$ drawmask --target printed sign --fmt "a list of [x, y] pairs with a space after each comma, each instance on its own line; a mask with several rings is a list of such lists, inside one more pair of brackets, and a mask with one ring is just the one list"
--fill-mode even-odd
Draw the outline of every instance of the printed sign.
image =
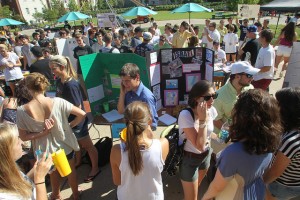
[[257, 18], [259, 13], [260, 7], [260, 5], [241, 4], [238, 4], [238, 17], [241, 18]]
[[103, 13], [101, 14], [97, 14], [98, 27], [100, 28], [107, 27], [117, 27], [117, 22], [116, 15], [113, 13]]

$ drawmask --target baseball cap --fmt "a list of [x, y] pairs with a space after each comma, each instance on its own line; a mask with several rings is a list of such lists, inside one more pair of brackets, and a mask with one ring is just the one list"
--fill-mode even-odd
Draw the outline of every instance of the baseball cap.
[[152, 38], [152, 34], [149, 32], [144, 32], [143, 35], [143, 39], [146, 40], [151, 40]]
[[250, 32], [257, 33], [257, 26], [253, 25], [251, 25], [247, 27], [247, 31]]
[[135, 28], [134, 31], [136, 33], [145, 31], [140, 27], [139, 26]]
[[239, 61], [241, 62], [237, 62], [233, 64], [232, 63], [231, 70], [231, 74], [235, 74], [244, 73], [248, 74], [253, 75], [257, 74], [260, 70], [256, 68], [252, 67], [252, 66], [249, 62], [245, 61]]

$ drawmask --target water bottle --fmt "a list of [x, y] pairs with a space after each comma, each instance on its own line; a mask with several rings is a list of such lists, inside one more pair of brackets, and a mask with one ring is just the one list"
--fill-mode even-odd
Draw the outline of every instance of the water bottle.
[[229, 120], [223, 124], [220, 130], [218, 137], [218, 142], [222, 144], [226, 143], [226, 141], [229, 136], [229, 130], [230, 122]]

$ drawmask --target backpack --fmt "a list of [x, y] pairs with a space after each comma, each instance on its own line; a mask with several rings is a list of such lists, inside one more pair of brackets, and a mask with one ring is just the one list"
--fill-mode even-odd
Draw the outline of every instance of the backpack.
[[[112, 146], [113, 143], [111, 138], [107, 137], [101, 137], [98, 142], [93, 145], [96, 147], [98, 154], [98, 165], [99, 167], [103, 167], [104, 166], [110, 162], [110, 154]], [[91, 165], [90, 157], [89, 156], [87, 152], [85, 155], [84, 161], [85, 160], [87, 161], [82, 163], [86, 163], [86, 162]]]
[[[165, 137], [169, 142], [169, 152], [166, 158], [165, 162], [164, 171], [166, 171], [169, 176], [172, 176], [176, 174], [177, 168], [181, 162], [183, 158], [184, 148], [185, 142], [186, 144], [186, 138], [181, 144], [179, 138], [182, 133], [179, 133], [179, 128], [177, 124], [177, 122]], [[194, 114], [191, 108], [186, 108], [182, 110], [188, 110], [194, 119]]]

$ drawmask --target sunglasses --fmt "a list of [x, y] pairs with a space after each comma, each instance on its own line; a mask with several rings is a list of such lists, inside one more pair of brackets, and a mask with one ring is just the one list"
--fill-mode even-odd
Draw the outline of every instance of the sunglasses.
[[200, 96], [203, 97], [205, 101], [209, 101], [211, 98], [216, 99], [218, 97], [218, 93], [216, 93], [210, 96]]
[[253, 78], [253, 75], [244, 73], [240, 73], [240, 75], [244, 75], [248, 78]]

